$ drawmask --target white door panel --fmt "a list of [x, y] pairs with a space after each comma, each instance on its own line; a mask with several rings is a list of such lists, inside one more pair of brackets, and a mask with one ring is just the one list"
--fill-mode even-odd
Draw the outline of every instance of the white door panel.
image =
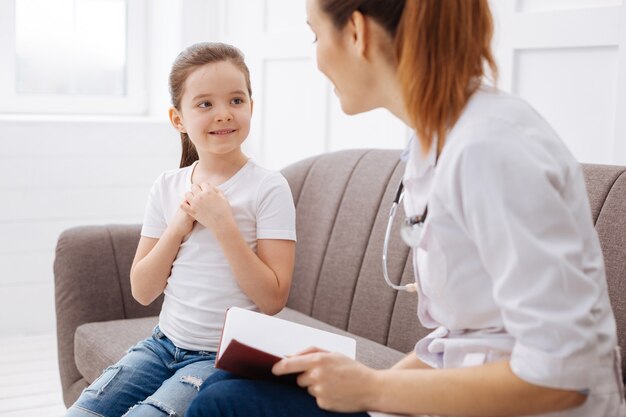
[[626, 62], [626, 7], [621, 0], [491, 0], [496, 22], [495, 50], [500, 69], [500, 87], [526, 99], [552, 124], [578, 160], [582, 162], [626, 164]]

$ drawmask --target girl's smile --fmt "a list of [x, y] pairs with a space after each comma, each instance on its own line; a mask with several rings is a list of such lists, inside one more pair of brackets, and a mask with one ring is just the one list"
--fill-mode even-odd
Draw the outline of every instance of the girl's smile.
[[237, 129], [219, 129], [221, 130], [210, 131], [209, 134], [219, 136], [224, 136], [229, 135], [233, 133], [237, 132]]

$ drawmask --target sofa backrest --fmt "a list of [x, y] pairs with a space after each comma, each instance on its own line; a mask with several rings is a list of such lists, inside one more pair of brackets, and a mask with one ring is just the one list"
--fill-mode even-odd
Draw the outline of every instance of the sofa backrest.
[[[320, 155], [291, 165], [282, 171], [291, 186], [297, 210], [297, 251], [293, 285], [287, 306], [322, 321], [404, 352], [411, 351], [417, 339], [427, 334], [429, 330], [422, 328], [416, 317], [417, 301], [415, 294], [394, 291], [384, 283], [381, 262], [382, 246], [391, 203], [405, 166], [399, 160], [400, 150], [348, 150]], [[626, 292], [626, 167], [584, 165], [584, 169], [594, 221], [599, 234], [605, 258], [611, 299], [617, 320], [620, 340], [626, 345], [626, 305], [624, 299]], [[413, 271], [408, 249], [400, 240], [397, 231], [404, 213], [400, 206], [397, 214], [388, 253], [388, 267], [391, 280], [396, 283], [412, 282]]]

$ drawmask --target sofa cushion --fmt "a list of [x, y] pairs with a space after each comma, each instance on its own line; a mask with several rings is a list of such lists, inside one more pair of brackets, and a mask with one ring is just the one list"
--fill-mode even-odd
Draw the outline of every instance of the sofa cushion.
[[134, 319], [128, 319], [89, 323], [79, 326], [76, 330], [74, 341], [74, 352], [77, 369], [90, 384], [101, 374], [102, 370], [116, 362], [137, 342], [144, 339], [152, 334], [152, 330], [158, 322], [158, 316]]
[[276, 315], [277, 317], [306, 325], [323, 330], [329, 331], [354, 338], [357, 342], [356, 355], [357, 360], [373, 368], [378, 369], [388, 368], [403, 357], [403, 353], [365, 338], [354, 335], [306, 315], [290, 308], [286, 308]]
[[[119, 360], [134, 344], [150, 335], [154, 327], [158, 322], [158, 316], [145, 318], [88, 323], [78, 327], [75, 336], [75, 355], [77, 367], [85, 379], [91, 383], [101, 374], [102, 370]], [[346, 332], [293, 310], [286, 308], [277, 316], [284, 319], [308, 325], [316, 328], [354, 337], [357, 341], [357, 358], [362, 362], [375, 368], [382, 368], [390, 366], [402, 357], [402, 353], [364, 338], [351, 335]]]

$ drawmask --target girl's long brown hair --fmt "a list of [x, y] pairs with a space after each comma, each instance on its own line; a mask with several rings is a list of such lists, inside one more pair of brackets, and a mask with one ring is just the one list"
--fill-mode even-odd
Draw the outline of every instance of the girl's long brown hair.
[[[193, 44], [180, 53], [177, 57], [172, 66], [169, 77], [169, 88], [172, 104], [178, 111], [181, 111], [181, 100], [184, 93], [185, 82], [192, 71], [199, 67], [207, 64], [225, 61], [230, 62], [242, 71], [245, 77], [248, 94], [252, 95], [249, 70], [245, 63], [243, 55], [241, 51], [233, 46], [222, 43], [212, 43], [207, 42]], [[180, 163], [181, 168], [191, 165], [194, 161], [198, 160], [198, 154], [187, 133], [181, 133], [182, 153]]]
[[458, 119], [472, 94], [479, 88], [487, 66], [494, 84], [497, 78], [497, 68], [490, 46], [493, 33], [493, 23], [487, 0], [319, 0], [322, 10], [328, 14], [337, 28], [341, 29], [354, 11], [358, 11], [378, 22], [395, 41], [398, 76], [401, 86], [405, 108], [424, 150], [428, 150], [437, 137], [438, 151], [443, 147], [447, 133]]

